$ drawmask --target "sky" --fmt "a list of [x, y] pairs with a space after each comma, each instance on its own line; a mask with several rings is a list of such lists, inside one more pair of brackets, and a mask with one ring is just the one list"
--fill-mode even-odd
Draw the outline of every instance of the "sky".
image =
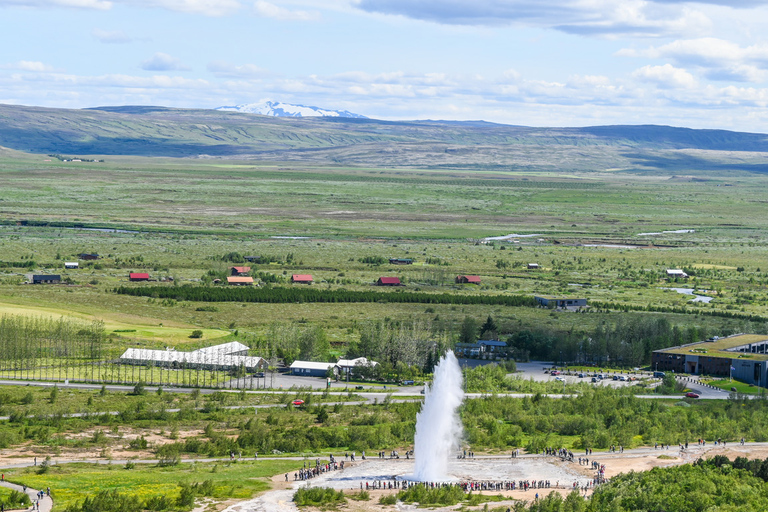
[[480, 120], [526, 126], [586, 126], [620, 124], [655, 124], [768, 133], [768, 0], [95, 0], [0, 0], [0, 103], [68, 108], [126, 105], [155, 105], [186, 108], [212, 108], [271, 100], [348, 111], [379, 119]]

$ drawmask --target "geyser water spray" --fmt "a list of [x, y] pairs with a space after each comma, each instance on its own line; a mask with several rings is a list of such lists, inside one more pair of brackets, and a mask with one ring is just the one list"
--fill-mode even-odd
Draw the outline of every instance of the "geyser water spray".
[[448, 479], [447, 473], [448, 459], [459, 449], [463, 428], [457, 411], [465, 396], [462, 387], [462, 373], [457, 359], [452, 351], [448, 351], [440, 360], [435, 368], [433, 384], [425, 388], [425, 400], [421, 410], [417, 415], [414, 443], [415, 469], [412, 478], [417, 481], [440, 482]]

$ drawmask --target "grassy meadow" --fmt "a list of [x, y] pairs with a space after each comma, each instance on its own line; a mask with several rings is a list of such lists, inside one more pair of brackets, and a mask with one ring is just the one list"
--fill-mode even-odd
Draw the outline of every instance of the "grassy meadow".
[[[0, 314], [62, 315], [103, 321], [114, 346], [195, 347], [217, 340], [262, 337], [275, 320], [321, 325], [333, 345], [341, 348], [358, 337], [360, 322], [384, 319], [421, 319], [454, 331], [465, 316], [498, 318], [508, 331], [528, 326], [544, 326], [559, 331], [590, 328], [601, 323], [615, 321], [616, 311], [578, 315], [525, 308], [437, 305], [426, 307], [403, 304], [231, 304], [211, 305], [115, 295], [110, 290], [126, 283], [129, 271], [149, 272], [153, 279], [175, 278], [173, 285], [197, 285], [210, 276], [223, 278], [232, 262], [222, 260], [228, 254], [267, 256], [274, 262], [250, 266], [286, 287], [291, 273], [311, 273], [318, 288], [368, 290], [379, 276], [399, 276], [410, 291], [468, 294], [543, 294], [577, 296], [620, 307], [687, 308], [691, 315], [671, 315], [675, 322], [695, 324], [712, 333], [760, 329], [743, 316], [768, 317], [768, 265], [762, 241], [767, 235], [762, 213], [768, 181], [760, 175], [695, 173], [671, 176], [576, 171], [524, 174], [517, 170], [477, 173], [360, 168], [313, 167], [306, 165], [111, 157], [105, 163], [72, 162], [12, 152], [0, 161], [0, 253], [4, 262], [34, 262], [34, 269], [0, 268]], [[59, 273], [70, 285], [37, 287], [24, 284], [26, 273]], [[103, 258], [74, 270], [63, 270], [63, 261], [75, 261], [79, 252], [98, 252]], [[691, 297], [664, 288], [691, 288], [714, 299], [710, 304], [688, 302]], [[374, 258], [414, 258], [414, 265], [366, 264], [362, 260]], [[684, 268], [693, 278], [673, 284], [665, 277], [666, 268]], [[453, 284], [455, 275], [480, 274], [481, 286]], [[476, 243], [483, 237], [513, 234], [528, 235], [488, 244]], [[735, 318], [709, 318], [695, 312], [722, 312]], [[203, 339], [188, 338], [194, 329], [203, 329]], [[106, 232], [92, 228], [117, 228], [134, 232]], [[527, 270], [527, 263], [539, 263], [540, 270]]]
[[[0, 162], [0, 315], [104, 323], [103, 361], [81, 360], [65, 369], [68, 379], [154, 380], [195, 386], [201, 374], [209, 385], [224, 383], [228, 375], [119, 366], [109, 362], [129, 347], [193, 349], [235, 339], [251, 346], [251, 355], [272, 356], [274, 338], [281, 332], [305, 334], [311, 330], [328, 345], [322, 357], [336, 357], [371, 340], [371, 326], [380, 323], [393, 330], [420, 326], [430, 347], [456, 344], [469, 317], [480, 324], [492, 316], [498, 337], [507, 340], [529, 331], [543, 345], [566, 341], [577, 355], [595, 332], [627, 332], [644, 323], [663, 324], [680, 339], [745, 332], [768, 333], [768, 226], [765, 222], [768, 179], [761, 174], [691, 169], [671, 174], [565, 168], [548, 172], [495, 167], [481, 171], [360, 167], [226, 160], [108, 157], [105, 162], [61, 162], [55, 158], [3, 151]], [[294, 395], [220, 394], [213, 396], [150, 394], [141, 396], [60, 389], [11, 388], [0, 390], [0, 409], [13, 419], [0, 422], [0, 446], [21, 456], [71, 450], [100, 450], [106, 460], [140, 432], [153, 435], [156, 444], [176, 444], [185, 456], [225, 454], [237, 447], [269, 453], [291, 446], [294, 453], [326, 453], [331, 450], [409, 447], [417, 404], [386, 404], [382, 406], [322, 406], [323, 397], [305, 410], [285, 409], [264, 414], [225, 406], [283, 404]], [[568, 400], [484, 398], [464, 405], [467, 440], [480, 451], [499, 453], [513, 448], [638, 446], [659, 441], [675, 443], [705, 435], [765, 441], [763, 403], [707, 404], [643, 401], [634, 397], [579, 389], [578, 405]], [[101, 490], [131, 491], [145, 500], [154, 495], [180, 496], [183, 484], [205, 483], [213, 498], [244, 498], [267, 488], [263, 477], [295, 469], [295, 461], [224, 464], [186, 464], [172, 467], [104, 465], [56, 465], [43, 475], [30, 468], [7, 471], [6, 478], [32, 486], [53, 487], [58, 511]], [[251, 265], [250, 275], [263, 287], [292, 287], [291, 274], [313, 274], [313, 289], [382, 292], [380, 301], [361, 303], [296, 303], [201, 302], [115, 294], [119, 286], [222, 287], [231, 265]], [[402, 291], [468, 296], [550, 295], [585, 298], [595, 305], [583, 313], [493, 304], [420, 304], [387, 302], [386, 295]], [[64, 354], [54, 354], [32, 376], [59, 380]], [[61, 274], [64, 284], [27, 285], [27, 274]], [[405, 288], [377, 288], [372, 284], [381, 276], [399, 276]], [[63, 418], [64, 413], [120, 411], [116, 417]], [[86, 252], [101, 256], [68, 271], [63, 264]], [[689, 288], [713, 301], [704, 304], [669, 288]], [[128, 272], [149, 272], [153, 283], [129, 283]], [[682, 268], [692, 277], [676, 281], [666, 278], [666, 268]], [[480, 275], [481, 285], [456, 285], [456, 275]], [[3, 378], [23, 373], [23, 364], [0, 369]], [[388, 258], [411, 258], [413, 265], [390, 265]], [[52, 417], [26, 417], [43, 407], [53, 412]], [[484, 242], [483, 238], [513, 234], [509, 240]], [[262, 262], [244, 263], [242, 256], [259, 256]]]

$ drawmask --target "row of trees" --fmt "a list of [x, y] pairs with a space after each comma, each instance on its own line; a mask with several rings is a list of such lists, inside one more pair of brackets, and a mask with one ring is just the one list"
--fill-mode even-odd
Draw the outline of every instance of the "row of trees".
[[439, 304], [473, 304], [536, 307], [536, 302], [532, 296], [509, 295], [462, 295], [447, 293], [410, 292], [401, 290], [388, 292], [374, 291], [355, 291], [340, 289], [294, 288], [267, 286], [263, 288], [243, 287], [215, 287], [185, 285], [181, 286], [152, 286], [132, 287], [120, 286], [113, 291], [119, 294], [166, 299], [207, 302], [293, 303], [366, 303], [377, 302]]
[[0, 319], [0, 375], [12, 378], [32, 379], [36, 378], [61, 380], [72, 377], [95, 380], [99, 378], [99, 367], [104, 356], [103, 351], [105, 339], [105, 333], [103, 323], [99, 321], [88, 323], [63, 317], [59, 319], [3, 315]]

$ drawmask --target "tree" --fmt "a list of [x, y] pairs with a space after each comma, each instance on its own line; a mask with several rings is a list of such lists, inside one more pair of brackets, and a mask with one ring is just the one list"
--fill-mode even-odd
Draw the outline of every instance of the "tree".
[[460, 329], [459, 338], [459, 342], [464, 343], [474, 343], [477, 341], [479, 332], [479, 322], [474, 318], [468, 316], [463, 319]]
[[488, 338], [497, 338], [498, 328], [493, 318], [489, 315], [487, 319], [483, 325], [480, 329], [480, 336], [484, 338], [488, 335]]

